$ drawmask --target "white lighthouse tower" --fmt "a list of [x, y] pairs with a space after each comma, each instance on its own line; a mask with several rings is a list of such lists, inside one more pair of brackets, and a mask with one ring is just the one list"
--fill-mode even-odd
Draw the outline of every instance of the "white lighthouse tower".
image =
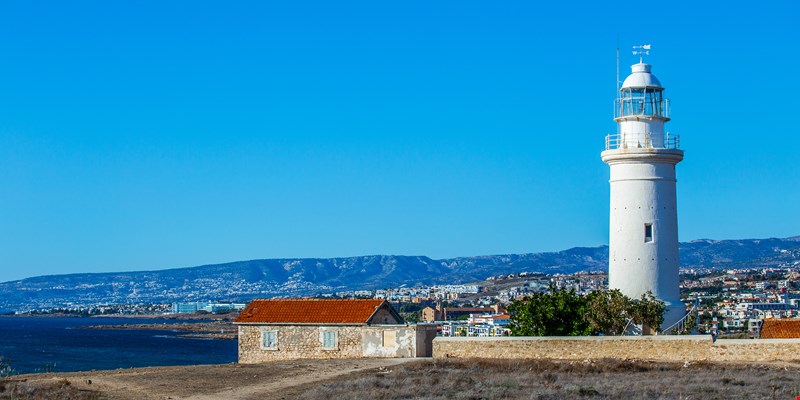
[[[664, 98], [664, 89], [659, 81], [651, 72], [651, 65], [642, 62], [640, 57], [640, 62], [631, 66], [632, 72], [624, 81], [616, 98], [614, 119], [618, 126], [618, 133], [606, 136], [606, 150], [601, 153], [602, 160], [610, 166], [610, 227], [609, 250], [609, 286], [632, 298], [637, 298], [649, 291], [667, 305], [662, 329], [669, 327], [684, 317], [685, 309], [679, 298], [679, 274], [676, 186], [676, 164], [682, 160], [684, 153], [680, 148], [679, 137], [666, 132], [664, 126], [669, 120], [669, 101]], [[638, 46], [641, 54], [651, 46]]]

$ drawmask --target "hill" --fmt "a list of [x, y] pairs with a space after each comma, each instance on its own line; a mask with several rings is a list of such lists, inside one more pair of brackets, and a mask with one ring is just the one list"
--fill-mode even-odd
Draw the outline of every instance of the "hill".
[[[246, 301], [255, 297], [304, 296], [348, 290], [470, 282], [497, 275], [522, 272], [569, 273], [592, 270], [607, 270], [608, 247], [579, 247], [557, 252], [480, 256], [435, 260], [422, 256], [369, 256], [323, 259], [264, 259], [164, 270], [115, 273], [90, 273], [42, 276], [0, 283], [0, 310], [20, 310], [81, 305], [212, 300], [223, 301]], [[681, 264], [682, 268], [735, 268], [751, 266], [773, 266], [800, 263], [800, 237], [783, 239], [721, 240], [698, 240], [680, 244]]]

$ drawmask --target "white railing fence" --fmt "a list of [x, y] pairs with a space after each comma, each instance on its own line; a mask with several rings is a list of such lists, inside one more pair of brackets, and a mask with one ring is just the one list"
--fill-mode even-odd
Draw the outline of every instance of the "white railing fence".
[[688, 334], [694, 331], [696, 327], [697, 322], [695, 317], [696, 315], [696, 306], [693, 306], [680, 320], [666, 328], [662, 330], [661, 334], [666, 335], [671, 335]]
[[605, 137], [606, 150], [614, 150], [622, 148], [642, 148], [665, 149], [680, 149], [680, 135], [668, 133], [663, 134], [643, 133], [617, 134], [610, 134]]

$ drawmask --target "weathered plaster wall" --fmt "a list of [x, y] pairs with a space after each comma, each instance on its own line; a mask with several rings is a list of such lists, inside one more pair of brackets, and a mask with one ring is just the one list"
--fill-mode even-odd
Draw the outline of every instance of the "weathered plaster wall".
[[718, 340], [715, 344], [709, 335], [692, 336], [601, 337], [513, 337], [491, 338], [461, 337], [463, 338], [437, 337], [433, 342], [433, 357], [438, 358], [446, 357], [469, 358], [542, 358], [576, 360], [610, 358], [627, 358], [672, 361], [800, 361], [800, 339], [742, 340]]
[[365, 326], [362, 331], [363, 337], [363, 357], [382, 357], [389, 358], [400, 357], [407, 358], [414, 357], [416, 345], [416, 333], [413, 326], [404, 326], [400, 327], [394, 326]]

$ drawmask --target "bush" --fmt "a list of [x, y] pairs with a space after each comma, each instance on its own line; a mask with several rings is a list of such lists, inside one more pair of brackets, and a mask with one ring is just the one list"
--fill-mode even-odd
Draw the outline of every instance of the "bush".
[[16, 371], [11, 367], [9, 360], [5, 359], [4, 357], [0, 356], [0, 378], [6, 378], [15, 375]]
[[588, 299], [577, 294], [574, 289], [568, 291], [564, 288], [558, 289], [551, 285], [547, 292], [534, 294], [521, 300], [514, 300], [509, 307], [511, 315], [510, 328], [513, 336], [574, 336], [589, 335], [595, 332], [585, 317], [588, 309]]
[[547, 292], [534, 294], [521, 300], [514, 300], [508, 308], [511, 315], [510, 328], [513, 336], [578, 336], [599, 334], [612, 335], [622, 335], [630, 323], [648, 326], [657, 331], [663, 322], [664, 304], [648, 292], [639, 299], [631, 299], [616, 289], [608, 291], [595, 291], [584, 297], [573, 290], [557, 289], [551, 285]]

